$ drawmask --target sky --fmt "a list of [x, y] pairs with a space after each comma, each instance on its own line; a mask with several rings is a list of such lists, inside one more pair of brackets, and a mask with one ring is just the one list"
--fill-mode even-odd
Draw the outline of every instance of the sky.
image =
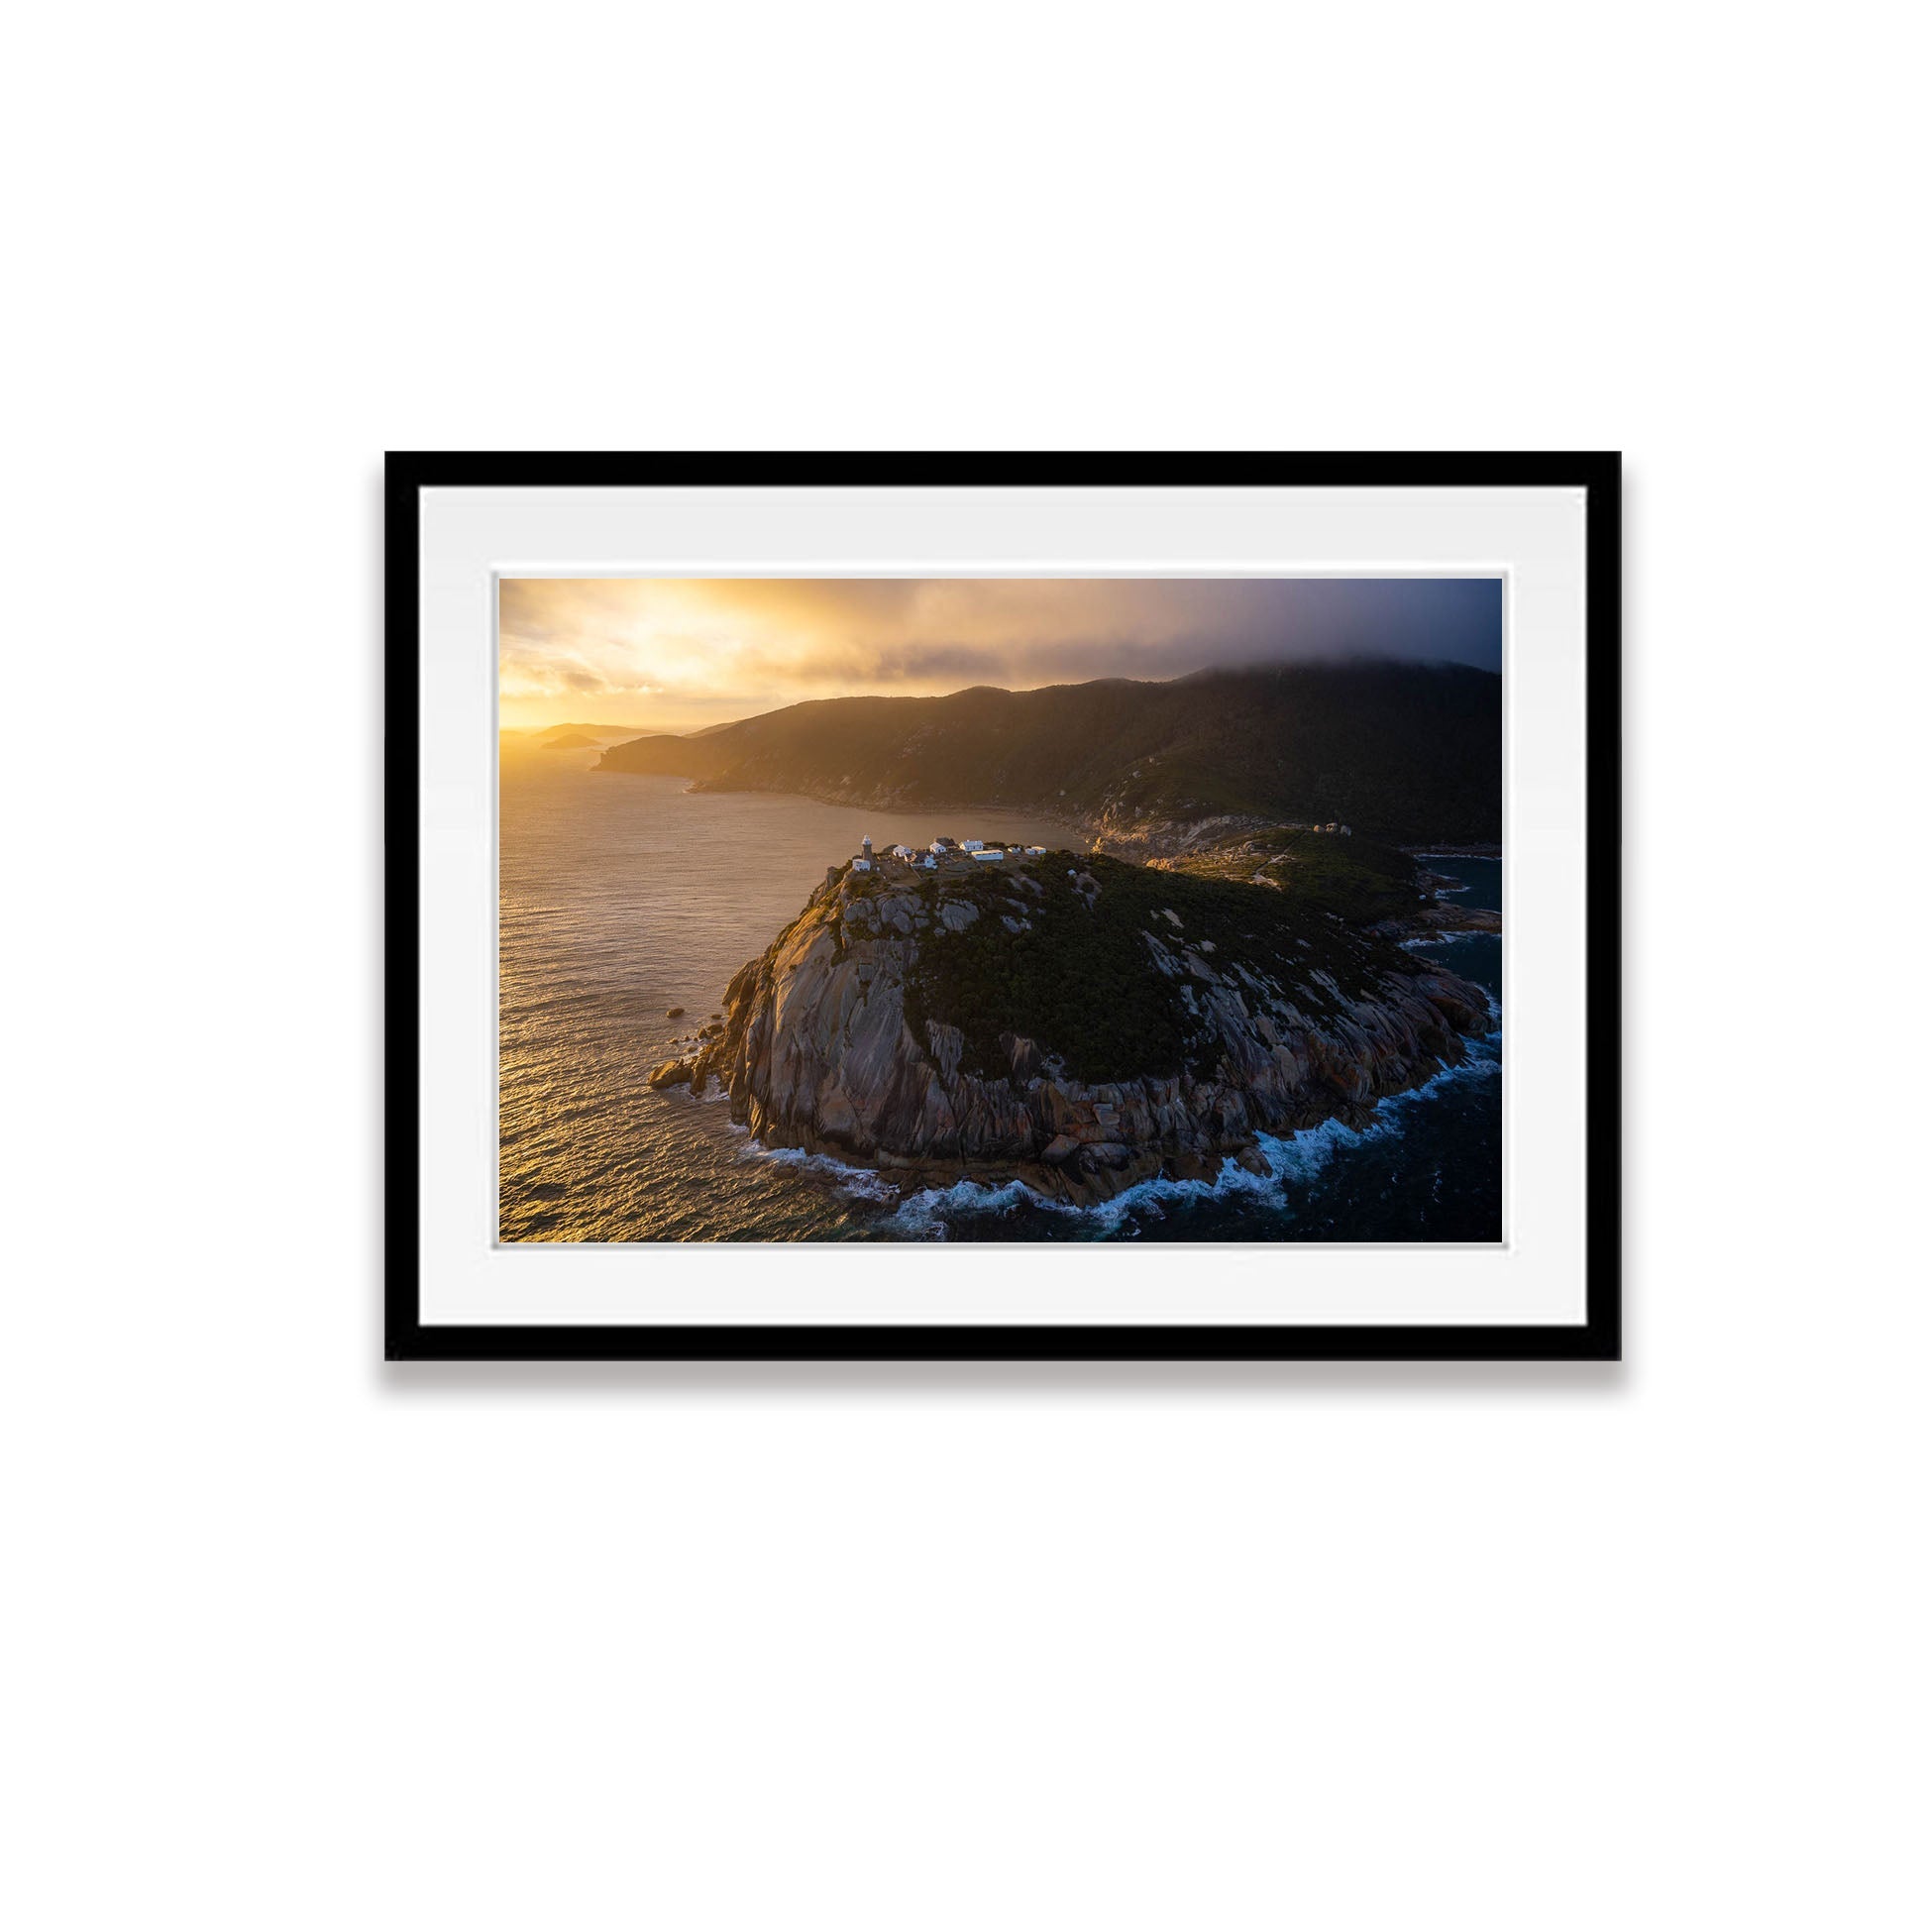
[[504, 579], [499, 588], [500, 724], [524, 730], [569, 721], [682, 732], [814, 698], [860, 694], [938, 695], [988, 683], [1015, 690], [1114, 676], [1165, 681], [1204, 668], [1350, 658], [1453, 661], [1501, 670], [1501, 583], [1495, 579]]

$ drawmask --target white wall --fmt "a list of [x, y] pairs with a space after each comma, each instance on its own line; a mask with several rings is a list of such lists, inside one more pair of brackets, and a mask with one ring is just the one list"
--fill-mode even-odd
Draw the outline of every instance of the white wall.
[[[1922, 853], [1885, 842], [1921, 815], [1924, 596], [1922, 122], [1891, 9], [1854, 1], [1820, 34], [1729, 8], [973, 9], [153, 11], [40, 12], [15, 30], [7, 496], [11, 1278], [5, 1357], [7, 1826], [0, 1916], [23, 1926], [871, 1928], [1903, 1926], [1924, 1912], [1924, 1390]], [[1029, 447], [1624, 447], [1629, 454], [1630, 1351], [1625, 1370], [383, 1371], [377, 1364], [379, 452], [386, 446]]]

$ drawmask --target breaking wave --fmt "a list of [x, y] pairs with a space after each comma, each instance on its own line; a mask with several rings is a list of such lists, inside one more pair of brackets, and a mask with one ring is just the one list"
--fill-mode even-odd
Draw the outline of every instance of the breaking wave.
[[[851, 1198], [883, 1202], [896, 1200], [901, 1190], [880, 1171], [843, 1162], [829, 1156], [793, 1148], [770, 1148], [748, 1137], [736, 1155], [739, 1160], [756, 1160], [827, 1180]], [[733, 1123], [733, 1132], [747, 1135], [747, 1129]]]
[[1501, 1036], [1498, 1030], [1477, 1041], [1463, 1064], [1445, 1068], [1419, 1087], [1378, 1101], [1375, 1118], [1364, 1127], [1353, 1128], [1337, 1120], [1285, 1136], [1258, 1133], [1255, 1141], [1269, 1168], [1267, 1175], [1254, 1174], [1227, 1156], [1214, 1180], [1178, 1180], [1157, 1176], [1134, 1184], [1104, 1204], [1076, 1205], [1044, 1197], [1018, 1180], [992, 1186], [965, 1178], [944, 1189], [923, 1189], [906, 1198], [886, 1224], [900, 1238], [945, 1239], [950, 1218], [1009, 1218], [1023, 1209], [1076, 1218], [1097, 1232], [1112, 1234], [1134, 1215], [1164, 1219], [1164, 1207], [1180, 1203], [1230, 1202], [1245, 1198], [1249, 1204], [1293, 1215], [1296, 1192], [1314, 1182], [1337, 1154], [1361, 1143], [1400, 1134], [1408, 1108], [1455, 1082], [1482, 1080], [1500, 1073], [1500, 1059], [1492, 1049]]

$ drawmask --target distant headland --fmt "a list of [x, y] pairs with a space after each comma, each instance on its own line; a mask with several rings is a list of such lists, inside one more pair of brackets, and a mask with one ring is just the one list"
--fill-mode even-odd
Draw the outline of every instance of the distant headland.
[[806, 702], [691, 734], [646, 736], [611, 745], [594, 766], [600, 772], [683, 776], [698, 790], [786, 792], [880, 810], [1020, 809], [1062, 820], [1099, 848], [1129, 857], [1168, 856], [1274, 827], [1342, 826], [1390, 845], [1492, 846], [1501, 838], [1502, 680], [1468, 665], [1357, 662], [1206, 671], [1166, 683], [1112, 679], [1020, 692], [980, 687], [939, 698], [853, 697]]

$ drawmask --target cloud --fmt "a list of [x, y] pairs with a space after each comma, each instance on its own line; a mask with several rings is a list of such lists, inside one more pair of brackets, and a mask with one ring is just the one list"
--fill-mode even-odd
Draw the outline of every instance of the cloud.
[[1497, 579], [635, 579], [504, 580], [498, 595], [503, 708], [533, 722], [588, 699], [676, 716], [680, 728], [809, 698], [860, 692], [944, 692], [983, 682], [1020, 688], [1106, 677], [1168, 679], [1207, 667], [1355, 657], [1445, 660], [1501, 668], [1501, 585]]

